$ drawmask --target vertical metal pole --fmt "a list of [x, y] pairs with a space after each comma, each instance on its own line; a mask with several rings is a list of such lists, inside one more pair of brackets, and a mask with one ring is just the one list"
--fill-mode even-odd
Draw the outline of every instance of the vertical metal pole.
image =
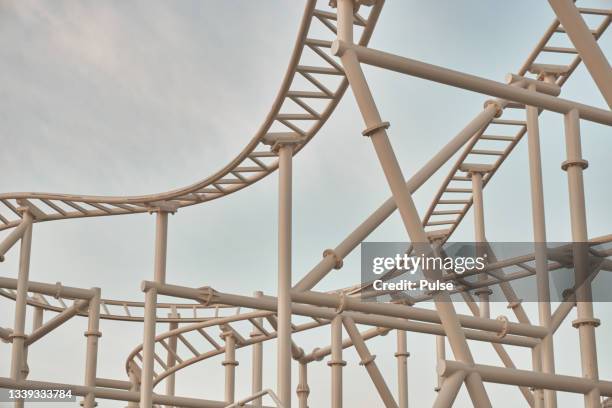
[[[542, 368], [541, 345], [538, 345], [532, 348], [532, 370], [535, 372], [541, 372]], [[534, 408], [544, 408], [544, 404], [543, 391], [541, 388], [532, 387], [533, 393], [534, 404]]]
[[299, 408], [308, 408], [308, 398], [310, 391], [308, 384], [307, 373], [307, 364], [300, 361], [299, 372], [299, 381], [297, 389], [297, 392]]
[[[477, 251], [479, 252], [478, 256], [483, 256], [483, 245], [481, 244], [486, 243], [484, 213], [483, 190], [483, 173], [476, 171], [470, 173], [472, 184], [474, 216], [475, 237], [475, 241], [477, 244]], [[480, 317], [486, 318], [490, 318], [490, 309], [489, 298], [491, 291], [489, 287], [481, 287], [476, 292], [480, 301]], [[479, 275], [479, 281], [487, 281], [487, 275], [483, 273]]]
[[[252, 351], [252, 395], [256, 394], [262, 390], [263, 362], [263, 342], [257, 342], [251, 347]], [[262, 404], [262, 398], [260, 397], [252, 401], [253, 408], [261, 408]], [[264, 334], [254, 327], [251, 336], [252, 338]], [[259, 291], [255, 291], [254, 297], [258, 298], [263, 296], [263, 292]], [[261, 325], [263, 322], [263, 318], [256, 318], [255, 320]]]
[[[176, 364], [177, 340], [177, 336], [173, 336], [168, 339], [168, 346], [170, 350], [167, 355], [166, 365], [169, 369], [175, 366]], [[175, 396], [175, 384], [176, 378], [174, 372], [167, 377], [165, 381], [166, 391], [166, 395], [171, 396]], [[168, 315], [169, 318], [179, 318], [180, 314], [177, 313], [175, 305], [173, 306], [170, 313]], [[178, 328], [178, 321], [173, 321], [169, 323], [169, 332]], [[168, 404], [167, 408], [172, 408], [174, 407]]]
[[[414, 245], [418, 246], [429, 247], [429, 241], [423, 227], [415, 205], [409, 191], [404, 182], [404, 177], [385, 130], [389, 126], [381, 118], [354, 50], [349, 49], [340, 56], [348, 80], [362, 115], [367, 127], [364, 134], [370, 137], [406, 229], [409, 236]], [[470, 365], [475, 364], [472, 355], [456, 315], [456, 311], [448, 293], [439, 291], [434, 297], [436, 307], [454, 353], [457, 359]], [[344, 41], [352, 43], [352, 38], [347, 37], [352, 34], [353, 12], [353, 0], [338, 0], [338, 39]], [[491, 407], [482, 379], [478, 373], [472, 372], [466, 378], [465, 382], [471, 398], [478, 407]], [[441, 271], [430, 271], [428, 278], [435, 279], [441, 278]]]
[[[140, 408], [152, 408], [153, 379], [154, 369], [155, 343], [156, 322], [157, 308], [157, 289], [148, 289], [145, 295], [144, 326], [143, 343], [143, 363], [141, 377], [140, 400]], [[156, 214], [156, 230], [154, 272], [154, 281], [165, 284], [166, 274], [167, 232], [168, 212], [160, 209]]]
[[290, 295], [291, 283], [291, 244], [292, 200], [292, 162], [293, 146], [289, 144], [281, 144], [278, 152], [279, 158], [279, 195], [278, 246], [278, 316], [277, 341], [278, 345], [277, 356], [277, 385], [279, 398], [285, 408], [290, 408], [291, 404], [291, 309], [291, 299]]
[[[87, 339], [85, 378], [84, 384], [88, 387], [96, 387], [97, 368], [98, 348], [99, 337], [103, 334], [99, 331], [100, 313], [100, 305], [101, 293], [99, 288], [93, 288], [95, 295], [89, 302], [88, 309], [88, 329], [84, 334]], [[93, 408], [97, 405], [94, 393], [90, 393], [85, 396], [83, 403], [83, 407], [88, 408]]]
[[[561, 167], [567, 172], [569, 190], [572, 239], [574, 243], [574, 261], [577, 307], [577, 319], [572, 323], [579, 331], [581, 358], [583, 377], [598, 381], [598, 367], [596, 346], [595, 329], [601, 322], [593, 316], [592, 293], [591, 283], [589, 279], [588, 250], [587, 243], [588, 239], [583, 178], [583, 170], [589, 165], [582, 157], [580, 134], [579, 114], [577, 110], [573, 110], [565, 114], [565, 132], [567, 159]], [[591, 392], [585, 395], [585, 407], [590, 408], [598, 408], [600, 404], [600, 389], [594, 388]]]
[[[25, 324], [30, 260], [32, 237], [32, 225], [30, 224], [24, 232], [20, 244], [20, 248], [19, 267], [17, 285], [17, 291], [15, 303], [15, 315], [13, 333], [11, 334], [12, 340], [11, 371], [11, 379], [18, 381], [25, 379], [27, 375], [27, 365], [25, 357]], [[22, 214], [23, 220], [30, 222], [33, 218], [31, 213], [27, 209]], [[23, 400], [15, 401], [15, 407], [23, 407]]]
[[[536, 279], [538, 300], [539, 324], [548, 329], [548, 334], [541, 340], [540, 351], [542, 362], [541, 366], [543, 373], [554, 374], [555, 370], [553, 340], [551, 326], [550, 290], [546, 243], [547, 241], [546, 233], [543, 182], [541, 163], [539, 127], [538, 117], [539, 109], [532, 106], [526, 106], [528, 139], [528, 147], [531, 193], [533, 229], [535, 250]], [[546, 408], [557, 408], [557, 393], [552, 390], [544, 390], [544, 400]], [[535, 92], [536, 88], [535, 84], [531, 84], [528, 89]]]
[[342, 358], [342, 318], [339, 314], [331, 321], [331, 358], [327, 365], [331, 367], [332, 376], [331, 389], [331, 408], [341, 408], [342, 406], [343, 387], [342, 378], [342, 367], [346, 365], [346, 363]]
[[225, 368], [225, 402], [229, 404], [233, 403], [235, 400], [235, 368], [238, 364], [235, 358], [236, 341], [235, 337], [231, 331], [227, 331], [222, 335], [225, 342], [225, 360], [221, 363]]
[[407, 359], [411, 354], [407, 351], [406, 332], [402, 330], [397, 330], [397, 351], [395, 355], [397, 359], [398, 371], [398, 404], [399, 408], [408, 408], [409, 404], [408, 395], [408, 372]]
[[[446, 360], [446, 356], [445, 337], [443, 336], [436, 336], [435, 340], [436, 342], [436, 353], [437, 361]], [[435, 389], [436, 393], [440, 391], [442, 387], [444, 379], [439, 373], [437, 379], [437, 386]]]

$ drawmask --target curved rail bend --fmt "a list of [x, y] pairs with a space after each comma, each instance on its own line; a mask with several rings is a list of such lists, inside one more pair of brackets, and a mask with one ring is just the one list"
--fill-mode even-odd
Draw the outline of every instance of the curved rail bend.
[[[306, 5], [289, 65], [276, 98], [263, 123], [252, 139], [237, 156], [218, 172], [196, 183], [183, 188], [157, 194], [138, 196], [97, 196], [45, 193], [10, 193], [0, 194], [0, 231], [18, 226], [22, 218], [22, 207], [33, 209], [36, 222], [64, 219], [141, 213], [162, 208], [176, 209], [220, 198], [247, 187], [273, 172], [278, 166], [277, 156], [266, 144], [266, 140], [279, 134], [295, 135], [302, 138], [302, 142], [295, 147], [294, 154], [301, 150], [319, 130], [331, 115], [347, 88], [347, 82], [342, 68], [331, 56], [328, 51], [335, 36], [336, 13], [315, 8], [318, 0], [307, 0]], [[362, 29], [359, 44], [367, 45], [377, 21], [382, 7], [381, 1], [376, 6], [372, 7], [367, 18], [355, 12], [355, 24]], [[330, 38], [316, 38], [310, 35], [313, 21], [320, 21]], [[314, 100], [325, 101], [325, 106], [321, 111], [314, 108], [307, 103]], [[309, 60], [317, 60], [313, 65], [305, 65], [304, 52], [306, 48], [311, 50]], [[287, 112], [285, 106], [286, 101], [291, 106], [297, 106], [298, 112]], [[283, 127], [287, 132], [271, 132], [273, 126]], [[330, 81], [335, 81], [335, 88], [329, 85]], [[303, 83], [309, 84], [308, 89]]]

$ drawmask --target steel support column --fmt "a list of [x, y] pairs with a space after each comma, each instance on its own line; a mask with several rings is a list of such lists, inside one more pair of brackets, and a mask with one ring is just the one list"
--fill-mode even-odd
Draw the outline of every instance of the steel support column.
[[307, 373], [308, 367], [306, 363], [300, 361], [299, 370], [299, 380], [296, 392], [298, 397], [298, 404], [299, 408], [308, 408], [308, 398], [310, 391], [308, 384], [308, 378]]
[[[582, 157], [579, 116], [577, 110], [571, 110], [564, 118], [567, 159], [561, 167], [567, 172], [569, 192], [572, 238], [574, 245], [574, 266], [576, 287], [577, 311], [577, 319], [572, 323], [579, 331], [582, 371], [585, 378], [595, 381], [599, 380], [596, 344], [595, 329], [599, 324], [599, 320], [593, 317], [592, 290], [589, 278], [588, 251], [587, 243], [588, 239], [583, 177], [583, 170], [589, 165]], [[600, 408], [600, 389], [592, 389], [585, 397], [585, 408]]]
[[346, 363], [342, 358], [342, 317], [339, 315], [334, 318], [331, 323], [331, 360], [327, 363], [331, 368], [331, 374], [332, 378], [331, 385], [331, 408], [342, 408], [343, 394], [342, 370]]
[[[474, 220], [475, 234], [475, 241], [477, 245], [478, 256], [484, 256], [483, 245], [486, 241], [485, 230], [484, 209], [483, 190], [483, 173], [479, 171], [471, 171], [470, 173], [472, 184]], [[476, 294], [478, 295], [480, 301], [480, 305], [479, 309], [481, 318], [490, 318], [490, 308], [489, 297], [492, 292], [489, 287], [483, 287], [476, 290]], [[478, 277], [481, 282], [487, 280], [487, 276], [484, 272], [478, 275]]]
[[292, 165], [293, 145], [289, 143], [279, 144], [278, 152], [279, 160], [279, 193], [278, 216], [278, 297], [277, 314], [278, 318], [277, 339], [277, 395], [285, 408], [291, 408], [291, 362], [292, 358], [291, 345], [291, 335], [292, 331], [291, 322], [291, 273], [292, 207]]
[[[101, 293], [99, 288], [94, 288], [95, 296], [89, 300], [88, 311], [88, 329], [84, 334], [87, 340], [85, 375], [84, 385], [88, 387], [96, 387], [98, 351], [98, 345], [99, 339], [102, 335], [99, 329], [100, 315], [100, 307]], [[89, 392], [83, 400], [83, 408], [92, 408], [96, 407], [95, 394]]]
[[[528, 140], [528, 148], [533, 228], [537, 292], [538, 300], [539, 324], [547, 329], [548, 333], [539, 346], [540, 350], [542, 372], [554, 375], [555, 369], [553, 339], [553, 333], [551, 324], [550, 288], [546, 242], [547, 244], [545, 217], [543, 182], [541, 163], [539, 127], [539, 111], [537, 107], [527, 105], [526, 109]], [[556, 408], [557, 404], [556, 392], [552, 390], [544, 390], [544, 398], [545, 408]], [[536, 92], [536, 85], [532, 84], [527, 89]]]
[[410, 354], [407, 350], [406, 332], [402, 330], [397, 330], [397, 351], [394, 356], [397, 358], [398, 378], [398, 404], [399, 408], [408, 408], [409, 404], [408, 393], [408, 364], [407, 360]]
[[[263, 363], [263, 342], [257, 342], [251, 346], [252, 348], [252, 384], [251, 393], [254, 395], [262, 391]], [[251, 402], [255, 408], [261, 408], [262, 404], [262, 398], [258, 397]], [[251, 333], [251, 338], [263, 335], [259, 330], [254, 327]], [[255, 291], [254, 297], [259, 297], [263, 296], [263, 292], [259, 291]], [[255, 321], [262, 326], [263, 323], [263, 318], [256, 318]]]
[[[155, 341], [157, 310], [157, 290], [154, 288], [147, 288], [145, 292], [144, 326], [143, 337], [143, 360], [141, 376], [140, 399], [140, 408], [152, 408], [154, 363], [155, 349]], [[155, 282], [163, 284], [166, 279], [166, 265], [167, 243], [168, 221], [168, 212], [160, 209], [156, 213], [156, 230], [154, 264], [154, 278]]]
[[229, 405], [235, 401], [235, 369], [238, 364], [235, 357], [236, 343], [236, 339], [234, 335], [231, 331], [227, 331], [222, 334], [222, 336], [225, 342], [225, 360], [221, 363], [225, 368], [225, 400]]
[[[166, 365], [169, 369], [176, 365], [177, 340], [177, 336], [173, 336], [168, 339], [168, 346], [169, 350], [167, 354]], [[165, 393], [169, 396], [175, 396], [175, 379], [176, 381], [175, 373], [171, 373], [165, 380], [165, 384], [166, 388]], [[167, 314], [169, 318], [180, 318], [180, 314], [178, 314], [175, 307], [173, 307], [171, 313]], [[174, 330], [178, 328], [178, 322], [174, 321], [169, 323], [168, 331]], [[173, 408], [172, 406], [168, 406], [165, 408]]]
[[[22, 223], [27, 226], [23, 232], [21, 238], [17, 287], [15, 303], [15, 311], [13, 331], [10, 336], [12, 340], [11, 369], [11, 379], [18, 381], [25, 380], [28, 371], [27, 367], [25, 341], [26, 337], [25, 332], [25, 326], [29, 273], [32, 238], [32, 223], [33, 217], [29, 210], [25, 209], [22, 215]], [[17, 400], [14, 405], [17, 408], [23, 407], [23, 400]]]

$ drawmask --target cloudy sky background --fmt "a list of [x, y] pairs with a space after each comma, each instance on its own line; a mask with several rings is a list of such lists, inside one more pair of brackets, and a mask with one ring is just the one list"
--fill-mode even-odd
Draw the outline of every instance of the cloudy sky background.
[[[182, 186], [205, 177], [226, 164], [248, 142], [270, 108], [289, 58], [304, 4], [297, 1], [57, 1], [0, 1], [0, 132], [1, 192], [36, 191], [116, 195], [154, 193]], [[546, 2], [410, 1], [388, 0], [370, 45], [377, 48], [497, 80], [517, 70], [554, 17]], [[363, 125], [350, 91], [327, 124], [294, 161], [294, 276], [296, 281], [320, 260], [322, 250], [336, 245], [390, 195], [370, 142], [360, 135]], [[276, 173], [248, 189], [221, 200], [182, 210], [170, 218], [168, 282], [189, 286], [210, 285], [222, 291], [245, 294], [258, 290], [273, 294], [276, 287]], [[152, 276], [154, 217], [147, 215], [43, 223], [35, 226], [30, 279], [85, 287], [100, 286], [104, 297], [143, 300], [138, 283]], [[376, 69], [365, 69], [384, 120], [391, 121], [390, 136], [406, 177], [410, 176], [479, 111], [487, 97]], [[523, 141], [484, 191], [488, 239], [492, 241], [525, 241], [531, 238], [529, 188], [526, 145]], [[566, 178], [560, 167], [565, 155], [561, 116], [547, 113], [542, 115], [541, 132], [549, 241], [570, 239]], [[585, 175], [590, 237], [612, 232], [610, 212], [610, 128], [583, 122], [583, 155], [591, 164]], [[77, 383], [82, 382], [85, 320], [76, 318], [30, 349], [31, 378]], [[140, 343], [141, 326], [103, 321], [98, 376], [126, 380], [123, 367], [127, 354]], [[434, 338], [409, 333], [411, 405], [428, 406], [435, 397]], [[221, 400], [224, 394], [220, 357], [178, 373], [177, 394]], [[346, 351], [346, 406], [377, 406], [381, 403], [354, 352]], [[558, 372], [574, 375], [581, 373], [577, 350], [577, 332], [567, 324], [557, 336]], [[562, 96], [602, 107], [607, 107], [582, 65], [564, 88]], [[359, 257], [357, 252], [318, 286], [321, 291], [351, 285], [359, 281]], [[395, 389], [394, 335], [369, 341], [389, 384]], [[311, 365], [311, 406], [327, 406], [329, 399], [329, 368], [322, 362]], [[407, 237], [397, 213], [368, 238], [374, 241], [403, 241]], [[511, 407], [524, 403], [516, 388], [487, 385], [495, 407]], [[612, 378], [611, 355], [602, 348], [612, 342], [612, 331], [606, 323], [598, 329], [601, 378]], [[249, 396], [249, 353], [239, 351], [237, 398]], [[423, 215], [446, 172], [441, 171], [414, 196]], [[330, 343], [327, 329], [296, 337], [305, 351]], [[275, 363], [271, 344], [265, 346], [267, 353], [264, 387], [275, 388]], [[473, 344], [474, 356], [479, 362], [500, 365], [487, 344]], [[12, 327], [12, 303], [0, 299], [0, 327]], [[0, 375], [9, 376], [10, 346], [0, 344]], [[16, 277], [16, 251], [0, 267], [1, 276]], [[518, 367], [529, 368], [531, 356], [523, 350], [511, 350]], [[470, 222], [463, 222], [454, 239], [471, 240], [473, 232]], [[612, 317], [609, 304], [597, 304], [596, 317]], [[565, 406], [580, 403], [582, 396], [562, 395]], [[610, 7], [607, 1], [584, 0], [583, 6]], [[609, 33], [599, 43], [606, 53], [612, 51]], [[457, 406], [470, 406], [463, 390]], [[502, 305], [493, 309], [493, 316], [507, 313]], [[123, 404], [103, 401], [100, 406], [119, 407]]]

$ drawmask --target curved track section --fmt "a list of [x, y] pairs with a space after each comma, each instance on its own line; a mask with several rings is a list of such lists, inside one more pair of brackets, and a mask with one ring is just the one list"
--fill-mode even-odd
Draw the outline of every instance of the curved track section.
[[[423, 219], [423, 224], [430, 236], [445, 241], [449, 239], [469, 210], [473, 202], [471, 180], [463, 169], [466, 164], [478, 163], [488, 165], [490, 169], [483, 178], [483, 189], [528, 130], [524, 119], [515, 119], [512, 111], [523, 110], [525, 106], [517, 105], [510, 105], [504, 109], [500, 117], [494, 119], [473, 139], [468, 144], [442, 184]], [[556, 45], [570, 42], [558, 19], [555, 19], [520, 69], [516, 72], [521, 76], [528, 76], [528, 72], [537, 75], [543, 65], [554, 65], [561, 72], [556, 79], [556, 84], [562, 86], [569, 78], [582, 60], [575, 49]], [[612, 19], [611, 10], [579, 8], [582, 15], [602, 16], [602, 21], [592, 31], [595, 38], [599, 39], [609, 26]]]
[[[254, 311], [236, 315], [214, 319], [177, 328], [159, 335], [155, 338], [154, 357], [155, 362], [154, 373], [154, 384], [157, 384], [170, 375], [184, 368], [201, 361], [225, 353], [225, 346], [214, 338], [222, 338], [228, 335], [235, 336], [237, 349], [276, 338], [276, 323], [275, 314], [268, 312]], [[139, 345], [128, 356], [125, 367], [129, 377], [134, 381], [139, 382], [141, 369], [143, 346]], [[327, 320], [313, 319], [307, 322], [293, 325], [293, 332], [295, 333], [319, 327], [329, 323]], [[304, 352], [294, 346], [294, 359]], [[175, 361], [174, 365], [169, 365], [167, 361]], [[176, 343], [176, 347], [171, 347], [172, 341]]]
[[[208, 306], [197, 303], [157, 303], [157, 322], [194, 323], [214, 319], [227, 315], [240, 313], [240, 308], [220, 305]], [[101, 310], [100, 319], [123, 321], [138, 322], [144, 322], [144, 302], [129, 301], [112, 299], [101, 299], [100, 304]], [[71, 306], [74, 299], [63, 297], [54, 297], [30, 292], [27, 296], [27, 304], [32, 307], [39, 308], [45, 311], [60, 313]], [[15, 301], [16, 295], [14, 290], [0, 288], [0, 296]], [[78, 311], [78, 316], [88, 317], [88, 307]]]
[[[21, 221], [22, 213], [20, 207], [27, 206], [35, 211], [35, 222], [75, 218], [141, 213], [161, 208], [174, 209], [197, 204], [220, 198], [247, 187], [273, 172], [278, 166], [277, 154], [270, 150], [269, 140], [280, 133], [300, 136], [303, 141], [294, 149], [296, 154], [316, 134], [330, 116], [347, 88], [347, 82], [342, 68], [331, 56], [329, 49], [336, 32], [336, 14], [329, 9], [317, 8], [317, 0], [308, 0], [300, 25], [296, 42], [285, 76], [275, 100], [259, 130], [239, 154], [223, 168], [209, 177], [187, 187], [153, 195], [116, 197], [44, 193], [10, 193], [0, 194], [0, 230], [16, 227]], [[364, 17], [355, 12], [355, 25], [361, 29], [359, 44], [366, 45], [369, 41], [382, 7], [381, 1]]]

